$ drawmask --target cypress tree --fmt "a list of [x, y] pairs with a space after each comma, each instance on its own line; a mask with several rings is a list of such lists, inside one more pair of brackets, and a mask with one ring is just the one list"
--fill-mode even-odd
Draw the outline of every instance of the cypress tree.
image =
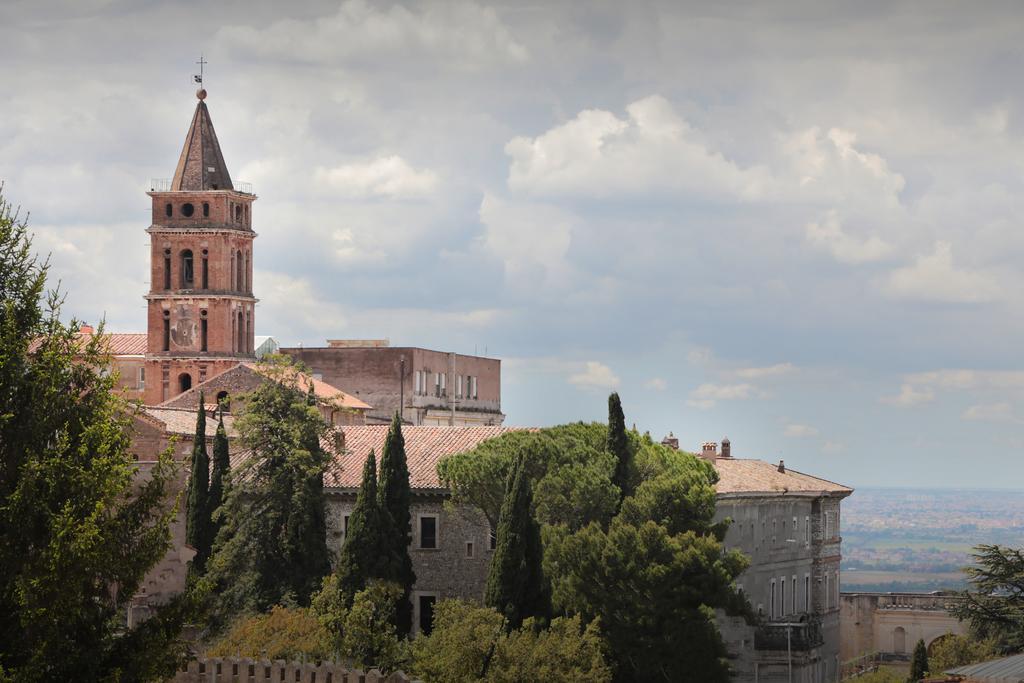
[[620, 489], [621, 500], [632, 494], [632, 476], [634, 468], [633, 455], [626, 429], [620, 398], [617, 392], [612, 392], [608, 400], [608, 437], [606, 450], [615, 457], [616, 463], [612, 481]]
[[337, 569], [339, 593], [346, 608], [351, 607], [355, 594], [365, 588], [369, 579], [385, 577], [392, 562], [390, 545], [386, 533], [394, 524], [387, 518], [387, 512], [381, 509], [378, 501], [376, 455], [371, 449], [363, 468], [361, 485], [349, 520], [348, 531], [340, 556]]
[[910, 681], [916, 682], [919, 681], [927, 675], [929, 668], [927, 649], [922, 638], [916, 645], [913, 653], [910, 672]]
[[186, 528], [186, 543], [196, 550], [196, 555], [192, 561], [191, 568], [193, 572], [202, 573], [210, 554], [209, 535], [210, 510], [208, 505], [209, 489], [209, 459], [206, 446], [206, 416], [203, 393], [200, 392], [196, 426], [191, 459], [191, 467], [187, 497]]
[[486, 584], [485, 604], [496, 609], [505, 616], [508, 630], [518, 628], [525, 619], [532, 616], [543, 620], [550, 616], [550, 600], [542, 570], [542, 549], [539, 525], [531, 513], [532, 495], [530, 483], [525, 471], [526, 452], [521, 449], [506, 482], [506, 490], [498, 522], [496, 544]]
[[390, 519], [393, 526], [386, 538], [390, 543], [393, 562], [386, 579], [403, 587], [404, 593], [396, 605], [395, 626], [399, 633], [404, 635], [412, 629], [412, 604], [410, 599], [412, 587], [416, 579], [409, 551], [412, 538], [411, 511], [411, 492], [404, 440], [399, 413], [396, 411], [382, 452], [378, 498], [380, 508], [387, 513], [384, 519]]
[[221, 526], [220, 520], [215, 518], [215, 514], [220, 507], [224, 500], [224, 482], [230, 471], [229, 442], [224, 425], [223, 416], [223, 406], [219, 410], [219, 418], [213, 445], [212, 471], [207, 502], [209, 519], [208, 526], [208, 543], [211, 550]]

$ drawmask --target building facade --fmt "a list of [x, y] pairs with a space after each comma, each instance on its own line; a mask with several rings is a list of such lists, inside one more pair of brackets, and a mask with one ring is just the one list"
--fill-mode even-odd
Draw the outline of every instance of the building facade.
[[330, 384], [341, 387], [374, 407], [367, 414], [367, 422], [387, 423], [400, 408], [403, 422], [416, 426], [477, 426], [502, 425], [505, 416], [501, 411], [501, 360], [411, 347], [392, 347], [384, 340], [330, 340], [327, 347], [309, 348], [301, 347], [281, 348], [281, 352], [302, 362], [317, 376]]
[[144, 402], [151, 405], [160, 404], [243, 361], [254, 359], [254, 317], [256, 300], [252, 291], [253, 238], [251, 208], [256, 195], [234, 188], [205, 101], [206, 90], [199, 90], [196, 108], [173, 179], [168, 183], [155, 183], [150, 191], [152, 223], [147, 230], [151, 244], [150, 291], [145, 297], [148, 302]]
[[964, 636], [968, 631], [967, 626], [949, 612], [961, 599], [954, 594], [932, 593], [863, 593], [842, 593], [840, 597], [841, 617], [841, 657], [844, 661], [870, 653], [893, 659], [909, 659], [915, 644], [922, 639], [928, 647], [936, 640], [950, 633]]

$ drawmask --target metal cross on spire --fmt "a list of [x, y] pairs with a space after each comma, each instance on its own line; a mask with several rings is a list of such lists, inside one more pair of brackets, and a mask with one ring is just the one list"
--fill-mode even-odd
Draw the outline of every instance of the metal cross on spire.
[[202, 86], [203, 83], [204, 73], [204, 67], [207, 62], [205, 61], [202, 52], [201, 55], [200, 60], [196, 62], [200, 67], [200, 72], [198, 75], [194, 75], [194, 81]]

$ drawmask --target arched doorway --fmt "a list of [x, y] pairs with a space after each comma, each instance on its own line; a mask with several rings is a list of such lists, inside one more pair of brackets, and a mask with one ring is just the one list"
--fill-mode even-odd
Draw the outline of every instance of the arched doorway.
[[906, 630], [902, 627], [896, 627], [893, 632], [893, 652], [897, 654], [906, 654]]
[[191, 389], [192, 385], [192, 379], [190, 373], [183, 373], [179, 375], [179, 393], [182, 393]]

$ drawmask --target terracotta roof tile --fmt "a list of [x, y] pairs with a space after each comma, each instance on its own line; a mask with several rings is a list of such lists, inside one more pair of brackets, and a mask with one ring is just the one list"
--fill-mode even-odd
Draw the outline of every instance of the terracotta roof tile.
[[737, 494], [828, 493], [834, 495], [848, 495], [854, 489], [787, 468], [779, 473], [777, 465], [759, 460], [724, 458], [718, 458], [713, 462], [720, 478], [717, 488], [718, 493], [722, 495]]
[[[437, 464], [444, 457], [473, 449], [481, 442], [521, 428], [493, 426], [462, 427], [407, 426], [403, 428], [411, 488], [416, 489], [437, 489], [442, 488], [437, 474]], [[360, 483], [362, 467], [370, 450], [374, 450], [379, 460], [389, 428], [388, 424], [387, 425], [348, 426], [341, 429], [345, 436], [344, 453], [336, 456], [325, 478], [325, 485], [334, 488], [357, 488]]]
[[[194, 436], [197, 418], [197, 410], [181, 408], [143, 406], [142, 412], [164, 424], [168, 433], [179, 435]], [[216, 432], [218, 422], [213, 413], [208, 411], [207, 418], [206, 432], [208, 437], [212, 437]], [[233, 417], [227, 413], [224, 417], [225, 428], [229, 436], [233, 438], [236, 434], [233, 428]]]
[[[104, 333], [103, 338], [107, 346], [107, 351], [114, 356], [144, 356], [147, 351], [147, 333]], [[84, 345], [88, 337], [92, 337], [93, 333], [78, 332], [79, 342]], [[36, 339], [29, 345], [29, 352], [35, 352], [39, 347], [42, 340]]]

